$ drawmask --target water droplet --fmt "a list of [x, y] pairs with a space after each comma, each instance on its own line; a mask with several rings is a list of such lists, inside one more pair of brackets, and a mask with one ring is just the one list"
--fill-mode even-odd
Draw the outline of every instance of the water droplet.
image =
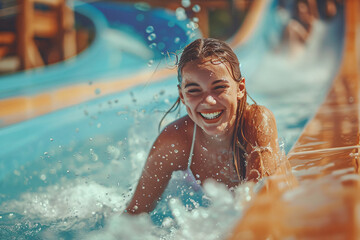
[[44, 152], [44, 155], [47, 155], [48, 153], [49, 152]]
[[157, 44], [155, 43], [151, 43], [149, 46], [150, 49], [152, 49], [156, 48]]
[[148, 37], [149, 42], [150, 41], [154, 41], [152, 40], [156, 39], [156, 34], [155, 33], [151, 33]]
[[174, 153], [178, 153], [178, 150], [176, 149], [175, 148]]
[[199, 18], [195, 17], [193, 17], [192, 21], [196, 23], [200, 22], [199, 21]]
[[182, 6], [186, 8], [190, 6], [191, 5], [191, 1], [189, 0], [182, 0], [181, 2]]
[[177, 20], [182, 21], [187, 19], [186, 13], [184, 8], [180, 7], [178, 8], [177, 8], [175, 12]]
[[195, 4], [192, 9], [194, 13], [195, 11], [196, 13], [200, 11], [201, 9], [201, 7], [197, 4]]
[[198, 28], [198, 24], [192, 21], [186, 25], [187, 27], [188, 28], [192, 30], [194, 30]]
[[95, 94], [98, 95], [102, 92], [101, 91], [98, 87], [96, 90], [95, 88]]
[[146, 29], [146, 33], [150, 33], [154, 32], [154, 27], [152, 26], [148, 26]]
[[92, 141], [94, 139], [90, 137], [89, 140], [90, 141]]
[[44, 174], [43, 173], [40, 177], [41, 180], [45, 181], [46, 179], [46, 175]]
[[154, 61], [155, 60], [149, 60], [148, 65], [150, 67], [153, 65]]
[[180, 42], [180, 38], [178, 37], [177, 36], [174, 40], [174, 43], [179, 43]]
[[52, 138], [50, 138], [51, 143], [54, 139]]

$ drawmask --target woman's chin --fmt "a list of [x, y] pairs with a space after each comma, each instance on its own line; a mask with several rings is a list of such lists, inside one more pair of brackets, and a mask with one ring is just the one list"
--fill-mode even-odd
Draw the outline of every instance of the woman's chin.
[[218, 125], [216, 126], [203, 126], [201, 127], [204, 132], [208, 135], [214, 137], [219, 137], [227, 135], [226, 133], [228, 132], [226, 126]]

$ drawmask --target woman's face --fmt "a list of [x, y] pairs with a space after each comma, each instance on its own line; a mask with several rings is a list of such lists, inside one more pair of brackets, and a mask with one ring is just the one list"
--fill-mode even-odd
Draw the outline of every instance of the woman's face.
[[236, 82], [232, 77], [230, 68], [227, 64], [217, 61], [213, 58], [208, 58], [201, 61], [200, 60], [189, 62], [182, 68], [182, 82], [179, 88], [179, 94], [181, 99], [187, 110], [189, 117], [210, 136], [222, 136], [232, 132], [235, 122], [237, 105], [238, 101], [244, 96], [245, 88], [245, 81], [243, 78], [240, 82]]

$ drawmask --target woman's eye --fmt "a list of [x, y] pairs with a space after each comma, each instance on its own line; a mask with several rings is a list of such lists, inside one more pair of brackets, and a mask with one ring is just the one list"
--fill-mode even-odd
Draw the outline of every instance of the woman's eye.
[[226, 89], [228, 87], [224, 85], [220, 85], [213, 88], [216, 90], [222, 89]]
[[197, 93], [201, 91], [198, 89], [190, 89], [189, 88], [188, 93]]

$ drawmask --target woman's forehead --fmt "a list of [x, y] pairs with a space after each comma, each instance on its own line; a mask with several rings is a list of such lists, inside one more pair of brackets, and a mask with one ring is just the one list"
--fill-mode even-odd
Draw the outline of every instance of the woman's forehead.
[[215, 77], [226, 78], [231, 77], [231, 75], [229, 67], [223, 62], [218, 59], [211, 58], [213, 59], [201, 60], [197, 60], [189, 62], [183, 67], [182, 72], [183, 81], [189, 78], [190, 81], [192, 77], [198, 76], [205, 77]]

